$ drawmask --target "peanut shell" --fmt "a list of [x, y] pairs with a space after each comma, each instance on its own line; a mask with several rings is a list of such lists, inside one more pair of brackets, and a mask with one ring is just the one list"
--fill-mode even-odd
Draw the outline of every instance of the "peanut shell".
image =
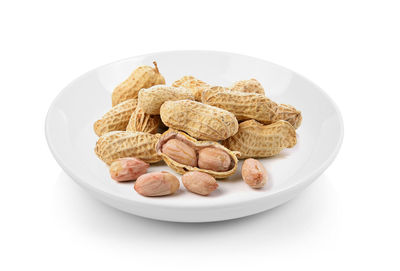
[[142, 108], [138, 106], [134, 112], [132, 114], [128, 124], [126, 128], [126, 131], [132, 131], [145, 132], [153, 134], [157, 133], [160, 121], [160, 117], [158, 116], [152, 115], [146, 114], [148, 113], [143, 112]]
[[112, 105], [114, 106], [128, 99], [137, 98], [139, 90], [143, 88], [148, 88], [152, 86], [157, 85], [165, 84], [165, 80], [158, 70], [157, 63], [154, 61], [153, 63], [155, 67], [145, 66], [141, 66], [135, 69], [131, 75], [123, 82], [115, 88], [112, 94]]
[[174, 82], [173, 82], [172, 86], [175, 87], [183, 87], [191, 90], [194, 96], [196, 101], [201, 101], [201, 97], [202, 93], [206, 88], [210, 87], [210, 85], [192, 76], [183, 76], [182, 78]]
[[269, 157], [280, 153], [285, 148], [292, 148], [296, 143], [296, 132], [293, 126], [289, 122], [281, 120], [269, 125], [264, 125], [254, 120], [251, 120], [240, 123], [238, 133], [222, 142], [224, 146], [233, 151], [239, 151], [241, 154], [240, 158]]
[[298, 110], [294, 107], [290, 105], [286, 104], [280, 104], [278, 107], [274, 121], [283, 120], [287, 121], [296, 129], [301, 125], [302, 119], [301, 111]]
[[112, 131], [124, 131], [129, 123], [129, 119], [137, 106], [137, 99], [129, 99], [113, 107], [105, 114], [104, 114], [102, 118], [98, 120], [94, 123], [94, 129], [95, 133], [99, 136], [103, 135], [105, 133]]
[[210, 87], [205, 89], [205, 90], [208, 89], [218, 91], [233, 91], [229, 88], [220, 86], [212, 86]]
[[184, 100], [185, 99], [190, 100], [194, 100], [194, 96], [191, 90], [181, 87], [172, 87], [168, 86], [158, 85], [147, 89], [143, 89], [139, 91], [139, 98], [138, 105], [145, 113], [153, 115], [160, 115], [160, 108], [162, 104], [166, 101]]
[[230, 88], [232, 91], [236, 91], [248, 93], [257, 93], [263, 95], [265, 95], [265, 91], [260, 82], [259, 82], [255, 79], [254, 78], [247, 80], [243, 80], [235, 82]]
[[254, 119], [266, 124], [272, 123], [274, 120], [278, 106], [277, 104], [264, 96], [260, 94], [239, 92], [235, 91], [222, 91], [215, 89], [206, 89], [202, 95], [202, 102], [228, 111], [233, 113], [239, 121], [244, 120]]
[[[156, 150], [158, 155], [160, 155], [167, 165], [178, 173], [181, 174], [188, 172], [194, 171], [207, 173], [215, 178], [220, 179], [225, 178], [234, 174], [237, 168], [238, 162], [237, 156], [241, 153], [232, 151], [226, 148], [220, 144], [216, 142], [210, 141], [199, 141], [192, 137], [182, 132], [172, 129], [170, 129], [161, 135], [156, 145]], [[205, 148], [210, 147], [216, 148], [225, 152], [229, 155], [231, 159], [231, 163], [229, 168], [227, 171], [221, 172], [210, 170], [200, 168], [182, 164], [174, 160], [166, 154], [162, 152], [162, 148], [165, 143], [171, 139], [176, 139], [180, 140], [191, 147], [197, 151]]]
[[163, 123], [169, 127], [177, 130], [181, 130], [198, 139], [216, 141], [225, 139], [235, 134], [238, 129], [238, 124], [237, 120], [233, 114], [225, 110], [212, 106], [189, 100], [181, 100], [179, 101], [167, 101], [161, 106], [160, 115]]
[[110, 165], [115, 159], [126, 157], [136, 157], [148, 163], [154, 163], [160, 161], [161, 157], [155, 152], [155, 145], [160, 137], [160, 134], [153, 134], [141, 132], [115, 131], [114, 132], [110, 132], [103, 135], [99, 138], [96, 144], [95, 151], [96, 155], [107, 164]]

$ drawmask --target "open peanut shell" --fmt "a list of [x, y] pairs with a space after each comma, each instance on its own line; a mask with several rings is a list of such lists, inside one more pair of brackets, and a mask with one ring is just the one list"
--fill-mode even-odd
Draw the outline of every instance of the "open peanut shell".
[[[172, 129], [170, 129], [162, 134], [160, 138], [156, 144], [156, 151], [158, 155], [160, 155], [167, 165], [178, 173], [183, 174], [187, 172], [194, 171], [203, 172], [209, 174], [215, 178], [220, 179], [225, 178], [234, 174], [237, 168], [238, 162], [237, 156], [239, 156], [240, 152], [231, 151], [217, 142], [209, 141], [199, 141], [182, 132]], [[162, 147], [165, 143], [172, 139], [176, 139], [181, 141], [191, 147], [197, 152], [204, 148], [211, 147], [219, 149], [225, 152], [229, 155], [231, 159], [231, 163], [229, 169], [225, 171], [220, 172], [182, 164], [174, 160], [164, 153], [162, 151]]]

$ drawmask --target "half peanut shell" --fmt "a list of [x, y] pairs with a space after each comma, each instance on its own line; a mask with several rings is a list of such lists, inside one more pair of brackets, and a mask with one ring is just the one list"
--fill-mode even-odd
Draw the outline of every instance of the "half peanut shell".
[[[216, 142], [210, 141], [199, 141], [182, 132], [172, 129], [170, 129], [162, 134], [156, 145], [156, 151], [158, 155], [160, 155], [167, 165], [178, 173], [183, 174], [187, 172], [195, 171], [202, 172], [206, 173], [218, 179], [222, 179], [227, 177], [233, 175], [237, 169], [239, 152], [231, 151], [220, 144]], [[221, 172], [214, 171], [191, 166], [182, 164], [174, 160], [164, 153], [162, 151], [162, 147], [165, 143], [171, 139], [175, 139], [179, 140], [183, 142], [192, 148], [197, 152], [204, 148], [211, 147], [219, 149], [225, 152], [230, 156], [231, 160], [231, 164], [229, 170]]]

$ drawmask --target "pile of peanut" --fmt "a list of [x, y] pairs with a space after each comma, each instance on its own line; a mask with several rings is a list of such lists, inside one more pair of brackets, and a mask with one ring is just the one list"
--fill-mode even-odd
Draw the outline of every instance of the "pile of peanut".
[[292, 147], [297, 143], [296, 130], [300, 125], [302, 120], [301, 112], [291, 105], [277, 103], [267, 98], [263, 86], [255, 79], [238, 81], [229, 87], [213, 86], [191, 76], [185, 76], [175, 82], [170, 86], [165, 85], [165, 79], [158, 70], [157, 63], [153, 62], [155, 66], [140, 66], [123, 82], [115, 88], [112, 94], [112, 108], [94, 123], [94, 131], [99, 137], [95, 149], [97, 156], [109, 166], [111, 178], [119, 182], [135, 181], [134, 190], [144, 196], [161, 196], [173, 194], [180, 188], [180, 182], [176, 176], [166, 171], [147, 173], [151, 163], [156, 163], [162, 160], [172, 169], [182, 175], [182, 182], [187, 190], [200, 195], [207, 195], [218, 188], [217, 179], [224, 179], [234, 174], [238, 166], [238, 159], [247, 159], [243, 162], [241, 170], [243, 179], [251, 188], [262, 188], [268, 180], [266, 168], [256, 158], [269, 157], [280, 153], [283, 149]]

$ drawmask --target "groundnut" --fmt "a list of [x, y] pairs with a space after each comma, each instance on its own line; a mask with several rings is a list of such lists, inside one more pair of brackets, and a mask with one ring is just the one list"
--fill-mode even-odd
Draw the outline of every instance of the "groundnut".
[[162, 172], [157, 172], [149, 173], [142, 175], [137, 179], [135, 183], [134, 188], [138, 193], [144, 196], [160, 196], [169, 195], [175, 193], [179, 188], [180, 184], [178, 178], [172, 174], [163, 170]]
[[169, 156], [170, 158], [179, 163], [190, 166], [195, 167], [197, 166], [197, 158], [195, 150], [185, 143], [177, 139], [171, 139], [165, 143], [162, 147], [162, 152]]
[[118, 159], [111, 164], [109, 169], [112, 180], [113, 179], [120, 182], [125, 181], [131, 181], [135, 180], [140, 176], [146, 173], [148, 168], [149, 168], [149, 164], [137, 158], [131, 157], [122, 158]]
[[187, 172], [189, 173], [185, 173], [182, 177], [182, 182], [186, 189], [194, 193], [202, 195], [207, 195], [218, 188], [218, 185], [214, 177], [206, 173], [200, 172]]
[[204, 169], [211, 170], [219, 172], [227, 171], [231, 165], [231, 159], [227, 152], [224, 151], [220, 149], [211, 147], [206, 147], [208, 148], [201, 149], [198, 154], [198, 167]]
[[242, 177], [244, 180], [250, 187], [255, 188], [260, 188], [264, 186], [266, 184], [267, 180], [267, 172], [263, 165], [258, 160], [251, 158], [245, 160], [242, 166]]

